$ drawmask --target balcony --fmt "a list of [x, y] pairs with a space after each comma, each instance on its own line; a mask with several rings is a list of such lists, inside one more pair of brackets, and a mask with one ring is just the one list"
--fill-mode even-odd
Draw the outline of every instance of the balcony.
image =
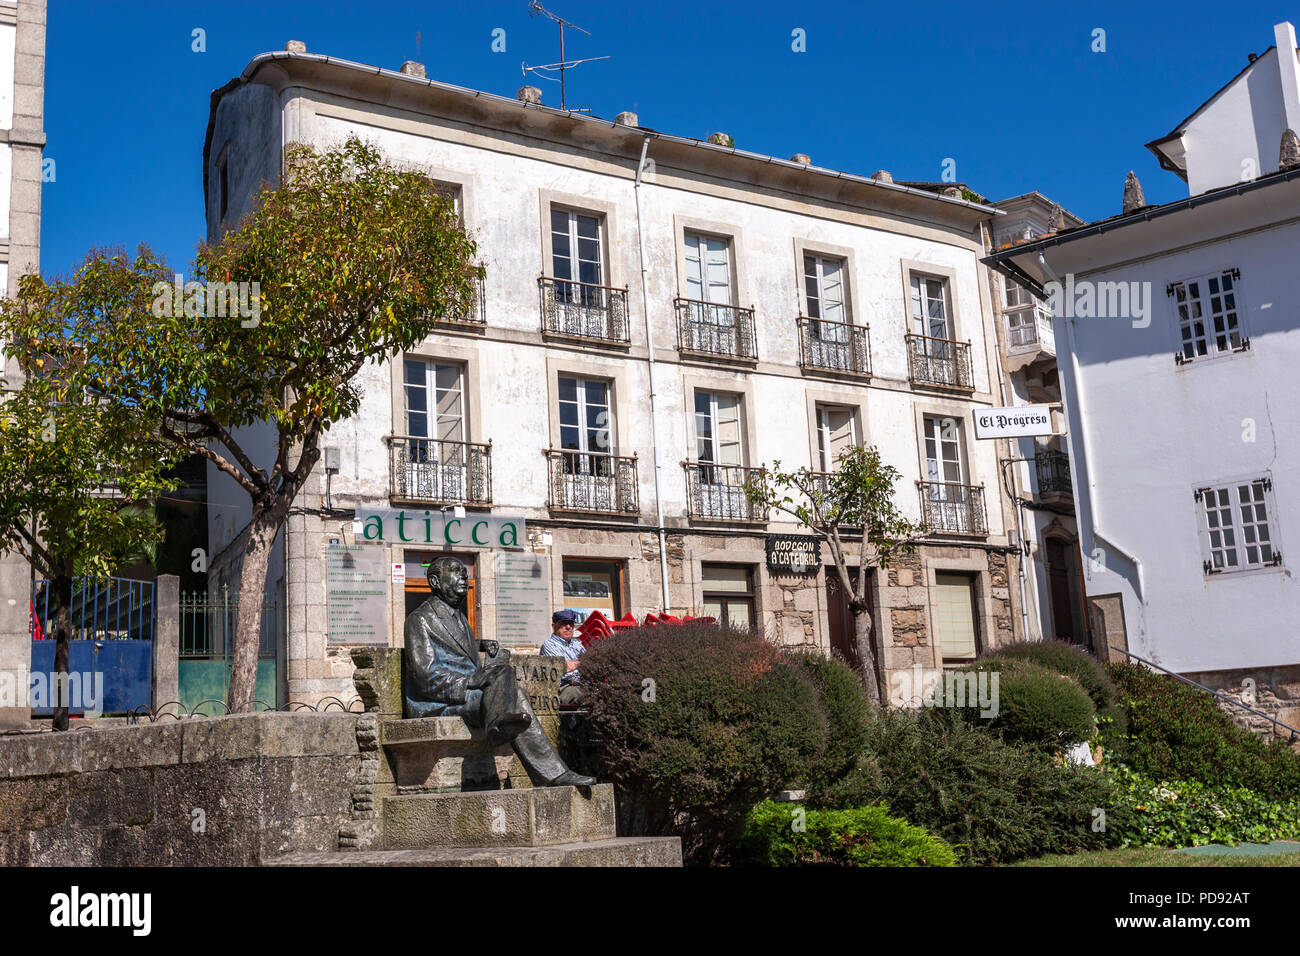
[[567, 512], [635, 517], [639, 515], [637, 458], [609, 454], [550, 449], [545, 452], [548, 464], [549, 507], [552, 512]]
[[912, 384], [974, 391], [970, 356], [970, 344], [946, 339], [908, 334], [906, 338], [909, 366], [909, 377]]
[[688, 511], [691, 518], [707, 520], [741, 522], [766, 522], [766, 514], [758, 511], [750, 502], [744, 491], [747, 482], [761, 473], [762, 469], [731, 465], [720, 465], [707, 462], [682, 462], [686, 472], [688, 497]]
[[678, 331], [678, 347], [681, 352], [752, 362], [757, 362], [754, 310], [680, 297], [674, 300]]
[[601, 343], [624, 346], [630, 343], [627, 290], [542, 276], [538, 279], [542, 333]]
[[1068, 453], [1052, 450], [1044, 450], [1036, 453], [1034, 460], [1039, 496], [1048, 496], [1059, 495], [1072, 498], [1072, 484]]
[[486, 325], [485, 314], [485, 285], [483, 276], [476, 276], [471, 280], [473, 289], [472, 298], [468, 312], [451, 316], [437, 318], [439, 325], [468, 327], [474, 329], [480, 329]]
[[1006, 352], [1009, 370], [1013, 371], [1042, 358], [1055, 358], [1056, 352], [1051, 314], [1044, 308], [1034, 307], [1004, 313], [1006, 325]]
[[920, 481], [918, 485], [923, 523], [927, 529], [932, 532], [978, 536], [984, 536], [988, 534], [983, 493], [984, 487], [955, 483]]
[[491, 503], [491, 444], [449, 441], [409, 436], [390, 436], [390, 496], [394, 500], [431, 504], [457, 504], [486, 505]]
[[867, 378], [871, 373], [868, 327], [804, 317], [798, 317], [797, 322], [800, 346], [800, 364], [806, 370], [833, 372]]

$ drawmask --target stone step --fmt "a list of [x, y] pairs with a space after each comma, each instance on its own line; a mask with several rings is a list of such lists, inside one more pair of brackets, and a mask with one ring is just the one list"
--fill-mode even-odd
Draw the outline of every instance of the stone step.
[[586, 794], [573, 787], [548, 787], [514, 790], [386, 796], [380, 799], [381, 845], [385, 850], [538, 846], [606, 840], [616, 837], [614, 800], [612, 784], [596, 785]]
[[533, 846], [310, 852], [293, 853], [263, 861], [268, 866], [403, 866], [420, 867], [439, 866], [525, 867], [576, 866], [607, 867], [678, 867], [682, 865], [680, 840], [676, 837], [626, 837], [595, 841]]

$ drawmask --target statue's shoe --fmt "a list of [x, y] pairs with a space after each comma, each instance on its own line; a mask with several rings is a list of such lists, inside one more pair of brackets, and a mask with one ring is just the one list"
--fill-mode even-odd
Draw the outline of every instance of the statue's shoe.
[[528, 713], [507, 713], [486, 730], [488, 741], [496, 747], [512, 740], [530, 726], [532, 719]]
[[567, 771], [549, 782], [547, 786], [556, 787], [563, 786], [586, 787], [591, 787], [597, 784], [597, 780], [592, 777], [580, 775], [568, 769]]

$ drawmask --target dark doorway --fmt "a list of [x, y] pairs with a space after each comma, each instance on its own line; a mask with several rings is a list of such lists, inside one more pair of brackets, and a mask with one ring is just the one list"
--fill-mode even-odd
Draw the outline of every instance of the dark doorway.
[[[832, 651], [855, 669], [860, 668], [861, 663], [856, 644], [852, 612], [849, 605], [849, 592], [840, 581], [836, 570], [828, 567], [826, 571], [828, 626]], [[874, 626], [875, 617], [874, 598], [875, 572], [869, 569], [867, 577], [867, 601], [873, 624], [873, 639], [875, 635]], [[855, 573], [852, 568], [849, 573]]]
[[1048, 538], [1045, 542], [1047, 556], [1046, 569], [1048, 580], [1054, 635], [1056, 639], [1075, 643], [1079, 643], [1074, 632], [1069, 567], [1067, 556], [1068, 543], [1058, 538]]

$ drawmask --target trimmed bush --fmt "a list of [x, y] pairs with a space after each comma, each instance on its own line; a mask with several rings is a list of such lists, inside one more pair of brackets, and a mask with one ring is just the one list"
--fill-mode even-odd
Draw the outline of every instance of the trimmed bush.
[[1047, 640], [1014, 644], [1000, 648], [986, 656], [981, 660], [1026, 660], [1073, 679], [1079, 683], [1088, 694], [1095, 707], [1099, 724], [1108, 728], [1111, 735], [1117, 737], [1126, 732], [1126, 720], [1123, 709], [1119, 705], [1119, 690], [1107, 672], [1105, 665], [1081, 647], [1057, 640]]
[[687, 624], [630, 630], [593, 643], [582, 658], [596, 756], [595, 773], [616, 785], [620, 801], [619, 821], [625, 832], [681, 835], [685, 859], [693, 863], [715, 862], [738, 832], [749, 809], [773, 793], [801, 781], [825, 753], [829, 721], [813, 682], [760, 635], [716, 626]]
[[851, 771], [866, 746], [873, 709], [857, 673], [841, 661], [815, 654], [800, 653], [789, 655], [788, 659], [808, 676], [818, 691], [820, 700], [828, 718], [828, 738], [826, 747], [819, 760], [814, 761], [802, 783], [804, 788], [825, 787], [840, 779]]
[[986, 658], [962, 669], [968, 673], [998, 673], [998, 713], [991, 719], [981, 717], [978, 708], [967, 707], [963, 711], [966, 719], [992, 730], [1009, 743], [1021, 745], [1052, 753], [1067, 750], [1079, 743], [1090, 739], [1096, 734], [1095, 707], [1091, 699], [1078, 681], [1023, 658]]
[[1235, 844], [1300, 838], [1300, 799], [1292, 798], [1280, 802], [1248, 787], [1212, 786], [1196, 781], [1160, 781], [1119, 765], [1113, 771], [1116, 786], [1112, 806], [1115, 810], [1108, 813], [1107, 828], [1120, 846], [1161, 847], [1199, 846], [1212, 843]]
[[[1275, 799], [1300, 798], [1300, 757], [1280, 741], [1266, 742], [1257, 735], [1236, 725], [1219, 707], [1212, 695], [1144, 667], [1128, 663], [1110, 666], [1110, 674], [1117, 683], [1128, 722], [1128, 733], [1117, 741], [1126, 753], [1125, 762], [1134, 770], [1152, 779], [1197, 781], [1214, 786], [1246, 787]], [[1109, 746], [1113, 736], [1103, 734], [1103, 739]]]
[[805, 866], [810, 865], [907, 867], [955, 865], [956, 857], [951, 847], [922, 829], [889, 815], [883, 807], [876, 806], [842, 810], [803, 810], [801, 833], [795, 827], [797, 808], [790, 804], [767, 801], [749, 813], [741, 840], [741, 861], [752, 864], [771, 866]]
[[886, 710], [877, 712], [869, 724], [869, 746], [854, 771], [838, 783], [809, 793], [810, 806], [843, 808], [884, 804], [889, 812], [931, 832], [962, 852], [964, 863], [994, 864], [1047, 853], [1068, 853], [1105, 847], [1107, 834], [1093, 831], [1094, 810], [1110, 804], [1111, 780], [1093, 768], [1065, 765], [1038, 751], [1019, 748], [945, 710]]

